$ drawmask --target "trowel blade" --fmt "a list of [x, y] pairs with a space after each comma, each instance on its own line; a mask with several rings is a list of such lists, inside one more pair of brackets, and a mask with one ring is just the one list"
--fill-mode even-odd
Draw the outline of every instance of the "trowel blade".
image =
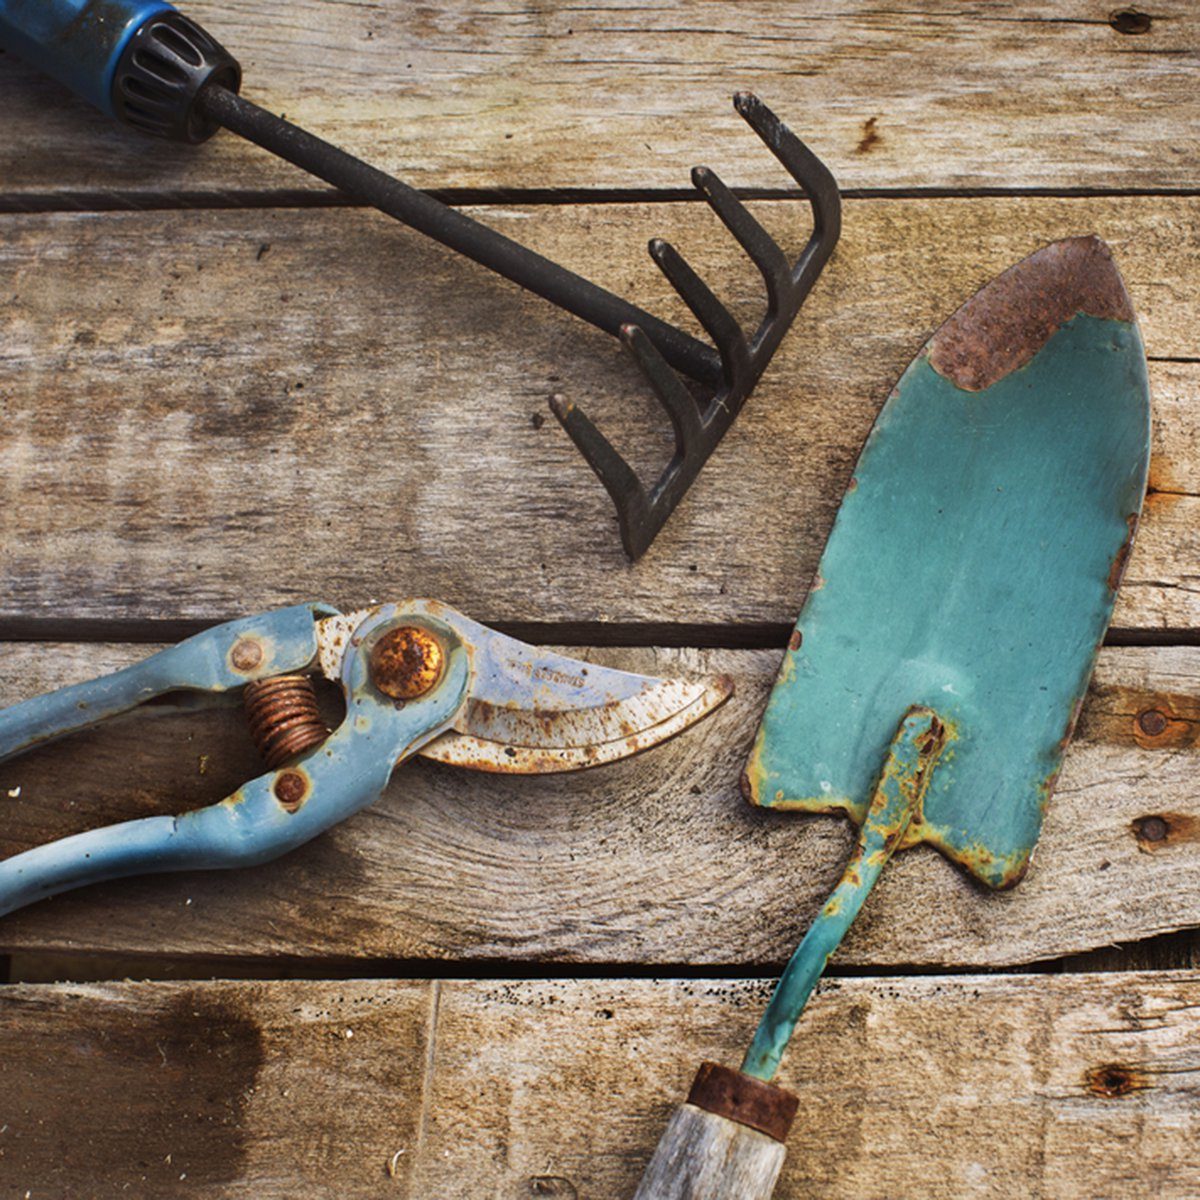
[[911, 705], [927, 705], [950, 725], [955, 735], [903, 844], [930, 842], [993, 888], [1013, 886], [1025, 872], [1111, 613], [1144, 496], [1149, 454], [1149, 398], [1144, 351], [1127, 293], [1106, 245], [1093, 236], [1047, 245], [988, 284], [945, 323], [905, 372], [868, 436], [787, 650], [748, 764], [743, 787], [757, 805], [813, 811], [844, 810], [860, 822], [896, 724]]

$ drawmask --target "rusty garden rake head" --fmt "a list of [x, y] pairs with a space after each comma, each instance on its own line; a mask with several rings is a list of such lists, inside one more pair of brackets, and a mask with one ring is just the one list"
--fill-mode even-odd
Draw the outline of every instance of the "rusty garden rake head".
[[[648, 246], [652, 257], [716, 345], [715, 350], [688, 337], [683, 355], [672, 342], [666, 345], [636, 322], [623, 323], [618, 332], [671, 421], [675, 437], [675, 454], [649, 491], [623, 457], [579, 408], [557, 396], [551, 403], [553, 411], [610, 494], [617, 510], [623, 546], [632, 560], [645, 552], [739, 413], [830, 256], [840, 234], [841, 216], [839, 189], [831, 172], [756, 96], [743, 91], [734, 97], [735, 107], [805, 191], [812, 207], [813, 229], [805, 249], [793, 266], [774, 239], [713, 171], [703, 165], [693, 169], [691, 181], [762, 273], [767, 295], [766, 313], [750, 338], [729, 311], [668, 241], [655, 237]], [[673, 365], [712, 393], [698, 398], [673, 369]]]

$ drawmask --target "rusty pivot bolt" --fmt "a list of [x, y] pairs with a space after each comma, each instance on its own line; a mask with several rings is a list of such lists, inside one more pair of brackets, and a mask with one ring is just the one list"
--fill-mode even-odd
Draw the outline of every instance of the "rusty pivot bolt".
[[232, 649], [230, 658], [233, 668], [240, 672], [252, 671], [263, 662], [263, 645], [256, 639], [248, 637], [243, 637], [236, 642]]
[[415, 626], [402, 626], [388, 631], [375, 643], [370, 652], [369, 668], [372, 681], [379, 690], [393, 699], [408, 700], [419, 698], [431, 690], [441, 678], [444, 664], [444, 652], [440, 643], [428, 630]]

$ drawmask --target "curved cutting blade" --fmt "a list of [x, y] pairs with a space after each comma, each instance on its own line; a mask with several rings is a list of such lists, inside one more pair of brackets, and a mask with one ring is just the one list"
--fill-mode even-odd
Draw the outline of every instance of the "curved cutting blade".
[[469, 699], [454, 729], [423, 748], [420, 754], [439, 761], [485, 771], [526, 774], [568, 771], [614, 761], [654, 746], [687, 728], [723, 703], [734, 690], [727, 676], [699, 682], [660, 679], [606, 668], [523, 643], [472, 621], [443, 606], [437, 615], [449, 621], [472, 647], [474, 673]]
[[[660, 743], [691, 726], [719, 706], [733, 693], [733, 683], [726, 675], [701, 681], [666, 680], [610, 669], [524, 643], [474, 621], [441, 601], [412, 599], [394, 607], [401, 613], [425, 614], [451, 626], [470, 651], [472, 674], [468, 699], [451, 730], [418, 750], [421, 755], [442, 762], [492, 772], [531, 774], [576, 770], [624, 758]], [[375, 608], [324, 619], [320, 626], [320, 669], [330, 680], [340, 678], [343, 656], [358, 626]]]
[[1149, 457], [1149, 397], [1144, 353], [1128, 295], [1103, 241], [1085, 236], [1048, 245], [991, 282], [949, 319], [908, 369], [883, 408], [862, 452], [774, 687], [746, 772], [746, 791], [758, 805], [816, 811], [845, 810], [859, 823], [897, 723], [909, 706], [934, 709], [956, 734], [903, 844], [930, 842], [992, 887], [1012, 886], [1025, 871], [1110, 616], [1142, 503]]

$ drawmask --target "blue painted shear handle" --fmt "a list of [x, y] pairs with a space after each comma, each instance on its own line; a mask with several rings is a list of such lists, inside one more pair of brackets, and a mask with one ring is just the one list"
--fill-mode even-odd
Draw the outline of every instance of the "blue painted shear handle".
[[148, 19], [174, 9], [162, 0], [0, 0], [0, 45], [58, 81], [109, 115], [113, 115], [112, 93], [116, 68], [129, 40]]
[[[225, 692], [251, 681], [307, 667], [317, 654], [316, 618], [336, 613], [330, 606], [305, 604], [217, 626], [113, 674], [37, 697], [0, 711], [0, 761], [29, 748], [129, 710], [150, 699], [175, 690]], [[262, 655], [253, 666], [238, 670], [232, 663], [233, 648], [240, 643], [247, 662], [258, 652]]]
[[[42, 898], [80, 886], [142, 873], [223, 868], [261, 864], [294, 849], [372, 802], [384, 788], [394, 768], [448, 728], [465, 703], [471, 668], [467, 648], [447, 635], [448, 660], [438, 685], [424, 697], [398, 705], [370, 688], [365, 653], [352, 654], [343, 671], [348, 715], [330, 738], [287, 765], [256, 778], [224, 801], [181, 816], [143, 818], [75, 835], [27, 851], [0, 862], [0, 916]], [[266, 626], [281, 637], [304, 615], [312, 637], [312, 608], [305, 606], [224, 626], [198, 637], [211, 682], [222, 683], [229, 672], [224, 658], [234, 641]], [[216, 653], [207, 640], [216, 637]]]
[[[139, 874], [258, 865], [288, 852], [374, 800], [385, 786], [394, 763], [379, 755], [364, 763], [354, 752], [354, 771], [348, 771], [347, 753], [355, 735], [346, 722], [331, 739], [288, 768], [260, 776], [223, 801], [178, 817], [158, 816], [129, 821], [67, 837], [0, 861], [0, 916], [38, 900], [85, 885]], [[278, 795], [280, 777], [287, 775], [304, 792], [283, 791], [284, 800]]]

